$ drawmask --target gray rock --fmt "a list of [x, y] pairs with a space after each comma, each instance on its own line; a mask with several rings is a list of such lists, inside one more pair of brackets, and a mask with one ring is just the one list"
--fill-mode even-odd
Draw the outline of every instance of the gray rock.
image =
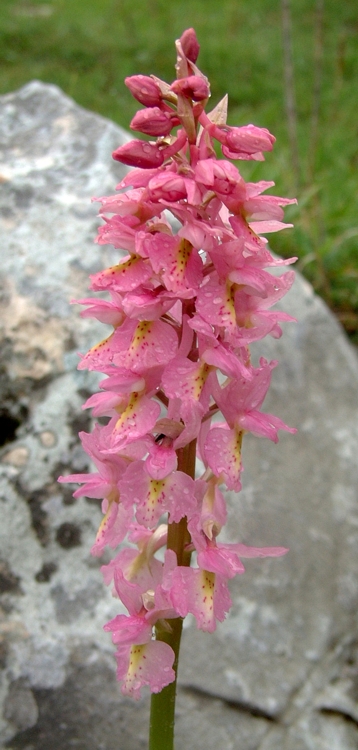
[[[148, 696], [137, 704], [123, 698], [116, 685], [112, 644], [101, 625], [121, 609], [101, 582], [100, 561], [88, 555], [101, 514], [96, 503], [82, 499], [74, 502], [69, 489], [55, 482], [60, 473], [87, 470], [88, 463], [78, 444], [77, 432], [90, 426], [81, 404], [96, 387], [96, 376], [76, 369], [78, 351], [84, 351], [105, 335], [103, 327], [80, 318], [78, 308], [71, 308], [69, 300], [87, 295], [88, 275], [116, 261], [115, 251], [92, 244], [98, 221], [90, 196], [112, 193], [124, 170], [110, 160], [111, 151], [129, 138], [118, 126], [78, 107], [56, 87], [34, 82], [15, 93], [0, 97], [0, 223], [2, 239], [1, 297], [0, 425], [4, 443], [0, 451], [0, 660], [3, 671], [0, 693], [2, 748], [29, 750], [63, 750], [73, 745], [81, 750], [144, 750], [147, 744]], [[239, 496], [231, 495], [228, 539], [253, 544], [290, 546], [290, 554], [278, 560], [248, 561], [245, 575], [232, 582], [233, 611], [212, 636], [198, 632], [189, 617], [186, 621], [181, 656], [177, 727], [177, 750], [187, 747], [233, 750], [352, 750], [358, 745], [358, 628], [357, 623], [358, 505], [356, 495], [358, 475], [358, 359], [338, 323], [301, 277], [284, 301], [284, 308], [299, 319], [297, 325], [287, 325], [284, 338], [260, 344], [259, 354], [280, 360], [265, 407], [299, 429], [297, 436], [282, 434], [279, 446], [248, 436], [244, 444], [244, 487]]]

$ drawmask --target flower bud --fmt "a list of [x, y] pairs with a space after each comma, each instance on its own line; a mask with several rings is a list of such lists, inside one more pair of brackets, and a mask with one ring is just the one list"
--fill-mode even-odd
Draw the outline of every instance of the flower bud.
[[149, 168], [161, 166], [164, 160], [164, 156], [156, 144], [140, 140], [132, 140], [115, 150], [112, 154], [113, 159], [117, 160], [128, 166], [132, 166], [142, 168]]
[[201, 101], [207, 99], [210, 95], [210, 89], [207, 81], [204, 77], [193, 75], [175, 80], [171, 86], [171, 90], [176, 94], [186, 96], [186, 97], [195, 101]]
[[170, 116], [157, 107], [150, 107], [138, 111], [130, 123], [130, 128], [133, 130], [137, 130], [151, 136], [167, 136], [171, 131], [173, 126], [173, 122]]
[[161, 97], [160, 89], [158, 85], [151, 77], [144, 75], [136, 75], [125, 78], [125, 83], [134, 97], [138, 101], [146, 106], [152, 107], [153, 106], [160, 105]]
[[190, 62], [195, 63], [198, 57], [200, 49], [200, 46], [197, 40], [196, 34], [193, 28], [190, 28], [185, 30], [180, 38], [180, 42], [184, 53], [187, 58]]
[[226, 141], [225, 145], [233, 152], [240, 152], [248, 154], [253, 154], [262, 151], [271, 151], [276, 138], [265, 128], [260, 128], [251, 124], [243, 127], [228, 127], [226, 131]]

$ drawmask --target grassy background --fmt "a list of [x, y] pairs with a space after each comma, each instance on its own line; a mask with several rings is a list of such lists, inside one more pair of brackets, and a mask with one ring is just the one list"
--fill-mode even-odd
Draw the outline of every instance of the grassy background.
[[123, 77], [136, 73], [155, 74], [169, 81], [174, 79], [174, 41], [186, 27], [194, 26], [201, 44], [200, 67], [210, 78], [213, 105], [228, 91], [231, 124], [253, 123], [269, 128], [277, 137], [276, 149], [263, 164], [242, 164], [244, 178], [276, 180], [275, 194], [298, 196], [300, 207], [287, 210], [287, 219], [295, 222], [295, 229], [273, 237], [273, 247], [283, 255], [300, 255], [299, 267], [340, 318], [350, 333], [358, 339], [358, 228], [357, 207], [358, 185], [358, 121], [357, 114], [358, 68], [358, 9], [356, 0], [290, 0], [292, 52], [296, 114], [297, 144], [290, 142], [286, 111], [287, 91], [284, 73], [288, 66], [285, 61], [282, 22], [282, 0], [101, 0], [0, 0], [0, 94], [13, 90], [34, 78], [57, 84], [81, 105], [109, 117], [126, 128], [137, 107], [123, 83]]

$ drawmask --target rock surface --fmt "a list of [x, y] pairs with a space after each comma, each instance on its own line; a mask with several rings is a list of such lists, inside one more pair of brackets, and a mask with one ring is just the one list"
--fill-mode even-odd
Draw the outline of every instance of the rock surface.
[[[86, 470], [87, 462], [78, 445], [77, 432], [90, 426], [80, 405], [95, 387], [95, 377], [77, 369], [77, 351], [84, 351], [104, 335], [103, 327], [79, 318], [78, 308], [70, 308], [69, 300], [87, 295], [88, 275], [115, 261], [114, 250], [93, 245], [98, 220], [90, 196], [112, 193], [123, 172], [110, 158], [111, 151], [129, 138], [118, 126], [78, 107], [56, 87], [36, 82], [0, 99], [0, 222], [2, 241], [2, 265], [0, 275], [0, 437], [1, 524], [0, 531], [0, 660], [3, 671], [0, 692], [2, 749], [64, 750], [72, 746], [84, 750], [139, 750], [146, 747], [148, 698], [138, 705], [124, 699], [116, 686], [112, 645], [101, 625], [119, 609], [102, 583], [98, 561], [88, 554], [100, 515], [96, 502], [74, 501], [68, 488], [56, 484], [58, 474]], [[280, 360], [265, 407], [299, 429], [298, 436], [283, 435], [278, 446], [248, 436], [244, 445], [244, 490], [230, 499], [232, 538], [249, 544], [290, 546], [290, 554], [281, 560], [248, 561], [246, 574], [233, 582], [234, 608], [212, 637], [197, 631], [188, 617], [182, 647], [176, 747], [212, 750], [352, 750], [358, 746], [358, 498], [358, 358], [333, 316], [300, 277], [285, 301], [285, 309], [298, 318], [299, 324], [287, 326], [283, 339], [264, 342], [259, 353]]]

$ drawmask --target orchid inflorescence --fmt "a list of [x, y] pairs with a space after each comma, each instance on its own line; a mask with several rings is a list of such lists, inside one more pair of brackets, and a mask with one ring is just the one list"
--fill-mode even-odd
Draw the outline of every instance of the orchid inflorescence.
[[[104, 516], [91, 552], [95, 555], [128, 541], [109, 564], [102, 566], [105, 582], [112, 585], [128, 614], [119, 614], [105, 625], [117, 647], [118, 676], [123, 693], [138, 698], [144, 684], [155, 694], [175, 680], [174, 652], [166, 636], [174, 620], [192, 614], [201, 630], [213, 632], [231, 608], [228, 580], [244, 571], [242, 558], [284, 555], [285, 547], [259, 548], [217, 540], [228, 514], [222, 488], [240, 491], [242, 437], [247, 431], [277, 442], [279, 429], [295, 432], [277, 417], [260, 411], [276, 362], [261, 358], [257, 367], [251, 364], [249, 346], [267, 335], [281, 337], [281, 322], [293, 319], [286, 313], [270, 309], [290, 289], [295, 274], [271, 275], [266, 269], [294, 262], [273, 257], [262, 234], [283, 229], [283, 207], [296, 201], [263, 194], [274, 182], [246, 183], [232, 160], [263, 160], [263, 151], [271, 151], [275, 140], [268, 130], [254, 126], [232, 127], [226, 124], [227, 97], [210, 112], [204, 111], [210, 95], [209, 82], [196, 65], [199, 47], [194, 30], [188, 28], [177, 42], [176, 80], [170, 85], [154, 76], [134, 75], [124, 81], [133, 95], [144, 107], [134, 117], [130, 126], [155, 140], [132, 140], [114, 151], [113, 158], [133, 168], [119, 184], [115, 196], [97, 198], [105, 224], [99, 228], [98, 244], [111, 244], [121, 252], [118, 264], [91, 276], [91, 289], [109, 293], [109, 300], [89, 298], [78, 301], [87, 308], [81, 313], [113, 326], [113, 332], [82, 357], [79, 367], [104, 373], [100, 392], [90, 397], [82, 408], [92, 408], [94, 417], [108, 417], [107, 424], [96, 424], [92, 433], [80, 433], [83, 447], [96, 466], [97, 472], [60, 477], [60, 481], [83, 483], [74, 495], [101, 499]], [[225, 159], [216, 158], [215, 141]], [[200, 476], [195, 475], [196, 456], [200, 462]], [[195, 552], [195, 565], [190, 565], [190, 553]]]

